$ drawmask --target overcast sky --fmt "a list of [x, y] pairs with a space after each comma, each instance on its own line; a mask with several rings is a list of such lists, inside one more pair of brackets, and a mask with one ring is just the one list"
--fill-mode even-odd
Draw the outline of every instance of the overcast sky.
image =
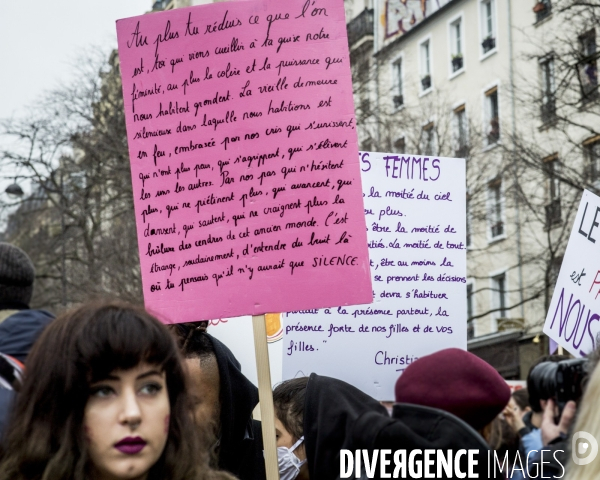
[[2, 35], [0, 46], [0, 118], [6, 118], [20, 113], [26, 105], [34, 106], [36, 100], [47, 90], [57, 86], [59, 82], [69, 78], [73, 62], [86, 47], [99, 46], [107, 50], [117, 46], [115, 24], [116, 19], [140, 15], [150, 10], [153, 0], [15, 0], [3, 1], [0, 13], [0, 31]]

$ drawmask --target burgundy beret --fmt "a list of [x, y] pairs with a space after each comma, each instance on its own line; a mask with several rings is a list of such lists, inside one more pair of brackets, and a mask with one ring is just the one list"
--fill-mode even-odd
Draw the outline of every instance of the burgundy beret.
[[462, 419], [478, 431], [489, 423], [504, 409], [510, 398], [510, 389], [505, 381], [494, 368], [478, 357], [468, 352], [453, 347], [418, 359], [409, 365], [397, 381], [395, 387], [396, 402], [415, 404], [437, 408], [451, 413]]

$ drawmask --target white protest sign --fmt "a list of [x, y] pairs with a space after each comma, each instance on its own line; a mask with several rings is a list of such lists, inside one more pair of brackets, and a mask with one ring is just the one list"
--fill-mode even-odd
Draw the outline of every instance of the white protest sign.
[[360, 152], [361, 166], [374, 304], [295, 312], [284, 314], [283, 379], [313, 372], [338, 378], [350, 383], [379, 400], [394, 400], [394, 384], [403, 370], [413, 361], [422, 356], [449, 347], [466, 348], [466, 191], [464, 159], [425, 157], [366, 152]]
[[588, 191], [584, 190], [558, 277], [544, 326], [543, 332], [576, 357], [580, 357], [588, 354], [596, 347], [597, 335], [600, 330], [600, 262], [600, 197]]
[[[255, 347], [252, 340], [253, 336], [252, 320], [249, 316], [215, 320], [210, 321], [207, 332], [221, 341], [229, 348], [240, 363], [242, 372], [251, 382], [258, 386], [258, 372], [257, 374]], [[282, 381], [282, 340], [268, 343], [270, 365], [271, 381], [273, 386]]]

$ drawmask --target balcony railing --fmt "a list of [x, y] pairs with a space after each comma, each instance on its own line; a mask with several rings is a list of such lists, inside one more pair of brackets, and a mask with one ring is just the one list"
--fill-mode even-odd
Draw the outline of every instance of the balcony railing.
[[553, 226], [561, 223], [561, 205], [560, 198], [557, 198], [553, 200], [552, 199], [551, 203], [545, 206], [546, 220], [546, 227], [550, 228]]
[[429, 75], [425, 75], [421, 80], [422, 90], [425, 91], [431, 88], [431, 76]]
[[396, 108], [400, 108], [404, 103], [403, 95], [395, 95], [393, 98], [394, 107]]
[[452, 66], [453, 72], [455, 72], [463, 68], [463, 57], [461, 56], [454, 56], [452, 59]]
[[491, 237], [494, 238], [502, 236], [504, 233], [504, 226], [502, 221], [498, 221], [498, 222], [492, 225], [491, 228]]
[[365, 8], [359, 15], [349, 22], [347, 26], [348, 40], [350, 46], [352, 46], [364, 37], [369, 36], [373, 36], [374, 32], [374, 9], [369, 9]]
[[543, 124], [548, 123], [553, 121], [556, 117], [556, 103], [554, 97], [550, 97], [543, 102], [541, 106], [541, 117]]
[[496, 42], [495, 38], [490, 36], [483, 40], [482, 44], [483, 52], [484, 53], [486, 53], [490, 51], [495, 48], [496, 44]]

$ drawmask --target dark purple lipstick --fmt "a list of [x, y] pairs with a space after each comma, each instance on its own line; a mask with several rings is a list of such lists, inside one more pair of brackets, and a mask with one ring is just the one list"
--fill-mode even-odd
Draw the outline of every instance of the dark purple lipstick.
[[139, 453], [146, 445], [148, 443], [139, 437], [125, 437], [113, 446], [121, 452], [129, 455], [133, 455]]

